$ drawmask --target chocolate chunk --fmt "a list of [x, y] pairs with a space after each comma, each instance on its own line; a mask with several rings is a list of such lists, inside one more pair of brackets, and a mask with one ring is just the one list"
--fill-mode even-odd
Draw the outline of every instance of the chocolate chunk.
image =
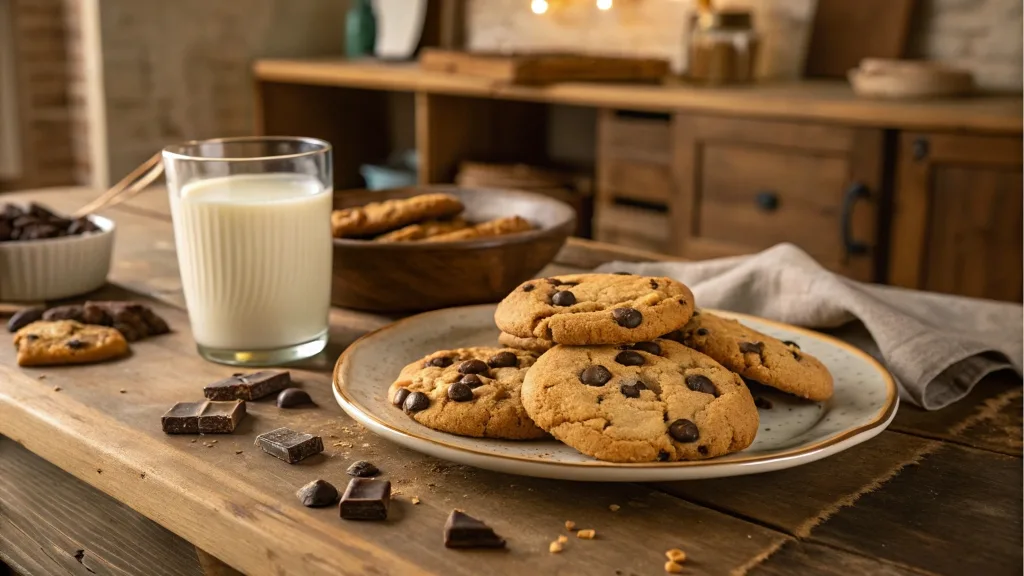
[[296, 496], [305, 507], [323, 507], [331, 505], [338, 500], [338, 491], [333, 485], [321, 479], [317, 479], [303, 486], [296, 492]]
[[717, 397], [718, 393], [716, 388], [711, 380], [706, 376], [698, 374], [691, 374], [685, 377], [686, 386], [693, 391], [711, 394]]
[[484, 361], [476, 359], [460, 362], [457, 371], [461, 374], [486, 374], [488, 371], [488, 366]]
[[670, 436], [678, 442], [687, 443], [694, 442], [699, 439], [699, 431], [697, 427], [692, 421], [685, 419], [677, 419], [669, 425], [668, 430]]
[[467, 374], [462, 377], [458, 382], [463, 384], [469, 387], [470, 389], [474, 389], [484, 384], [480, 377], [475, 374]]
[[89, 347], [89, 344], [87, 342], [80, 340], [76, 338], [72, 338], [66, 342], [66, 347], [72, 350], [79, 350], [84, 349]]
[[697, 335], [702, 336], [706, 336], [710, 333], [709, 332], [706, 328], [699, 328], [696, 332]]
[[24, 210], [16, 204], [10, 203], [2, 205], [4, 206], [0, 210], [0, 219], [8, 220], [12, 221], [20, 216], [24, 215]]
[[302, 405], [312, 404], [313, 402], [309, 394], [304, 390], [297, 388], [286, 388], [279, 393], [276, 400], [276, 405], [280, 408], [289, 408]]
[[456, 402], [464, 402], [472, 400], [474, 398], [474, 394], [471, 388], [467, 385], [460, 382], [455, 382], [449, 386], [447, 393], [449, 399]]
[[378, 475], [380, 471], [375, 465], [368, 461], [362, 460], [358, 460], [349, 466], [346, 471], [348, 475], [356, 477], [370, 477]]
[[763, 342], [740, 342], [739, 345], [739, 350], [744, 354], [748, 353], [752, 353], [761, 354], [763, 349]]
[[650, 281], [650, 285], [652, 289], [656, 289], [655, 290], [659, 288], [659, 286], [656, 280], [652, 279]]
[[422, 411], [430, 406], [430, 400], [428, 396], [421, 392], [411, 392], [406, 398], [403, 404], [404, 411], [409, 414], [416, 412]]
[[583, 370], [579, 377], [582, 383], [592, 386], [602, 386], [612, 379], [612, 375], [608, 369], [601, 365], [593, 365]]
[[72, 320], [84, 323], [84, 305], [76, 304], [51, 308], [45, 311], [43, 315], [43, 320], [49, 321]]
[[657, 456], [657, 461], [662, 462], [668, 461], [670, 456], [669, 453], [663, 450], [660, 450]]
[[44, 206], [35, 202], [31, 202], [28, 206], [27, 213], [43, 221], [47, 221], [60, 218], [57, 214]]
[[654, 342], [640, 342], [633, 345], [632, 349], [641, 351], [649, 353], [655, 355], [660, 355], [661, 351], [660, 345]]
[[514, 367], [518, 366], [518, 357], [513, 352], [507, 351], [502, 351], [489, 358], [487, 362], [490, 367], [495, 368]]
[[529, 292], [533, 290], [534, 290], [535, 286], [532, 284], [527, 284], [522, 287], [523, 292]]
[[442, 368], [450, 366], [453, 362], [453, 358], [445, 356], [439, 356], [431, 359], [425, 362], [425, 366], [440, 367]]
[[628, 383], [620, 383], [620, 392], [625, 396], [629, 398], [636, 398], [640, 397], [640, 391], [647, 389], [643, 382], [638, 380]]
[[213, 402], [205, 400], [198, 402], [187, 402], [177, 403], [162, 416], [161, 421], [163, 431], [168, 434], [228, 433], [233, 432], [238, 423], [246, 415], [245, 401]]
[[709, 451], [707, 447], [708, 446], [701, 445], [699, 446], [698, 447], [698, 451], [700, 454], [705, 456], [708, 455]]
[[7, 330], [13, 333], [32, 323], [42, 319], [45, 308], [41, 307], [34, 307], [21, 310], [13, 315], [9, 320], [7, 324]]
[[783, 343], [784, 344], [790, 347], [796, 348], [799, 351], [800, 347], [796, 342], [785, 340], [787, 341], [782, 341]]
[[398, 407], [402, 407], [406, 399], [410, 392], [407, 388], [399, 388], [395, 393], [392, 399], [392, 404]]
[[304, 459], [322, 452], [324, 448], [321, 437], [299, 432], [283, 427], [258, 435], [255, 442], [264, 452], [291, 464], [296, 463]]
[[760, 409], [765, 409], [765, 410], [773, 408], [773, 403], [769, 400], [761, 396], [754, 396], [754, 402], [755, 406]]
[[567, 291], [558, 291], [552, 297], [552, 305], [566, 307], [576, 304], [576, 299], [574, 293]]
[[390, 503], [391, 489], [391, 481], [360, 478], [353, 478], [349, 483], [347, 489], [342, 497], [339, 509], [341, 518], [351, 520], [386, 520]]
[[466, 514], [460, 510], [453, 510], [449, 516], [444, 527], [444, 545], [448, 548], [505, 548], [505, 540], [499, 537], [491, 528], [481, 521]]
[[615, 358], [616, 362], [623, 365], [630, 366], [639, 366], [645, 364], [645, 358], [639, 353], [631, 350], [627, 350], [618, 353]]
[[643, 317], [639, 311], [632, 308], [617, 308], [612, 311], [613, 318], [621, 327], [632, 328], [636, 328], [642, 323]]
[[290, 373], [286, 371], [261, 371], [250, 374], [237, 374], [204, 387], [204, 397], [213, 400], [227, 400], [232, 399], [255, 400], [280, 391], [290, 386], [291, 382]]

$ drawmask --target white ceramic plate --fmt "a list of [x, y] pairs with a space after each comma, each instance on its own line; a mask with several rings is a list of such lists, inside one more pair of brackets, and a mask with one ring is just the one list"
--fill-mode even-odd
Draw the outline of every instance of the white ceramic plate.
[[494, 304], [445, 309], [409, 317], [369, 334], [352, 344], [339, 359], [334, 374], [334, 393], [340, 405], [349, 415], [381, 436], [412, 449], [461, 464], [515, 474], [570, 480], [648, 482], [722, 477], [772, 471], [815, 461], [870, 439], [882, 431], [894, 417], [898, 404], [897, 386], [887, 371], [871, 357], [846, 343], [814, 332], [746, 315], [718, 312], [780, 339], [791, 340], [826, 364], [836, 380], [834, 397], [826, 403], [810, 403], [766, 388], [757, 392], [773, 402], [773, 408], [760, 410], [760, 427], [753, 445], [740, 452], [704, 461], [631, 464], [604, 462], [585, 456], [555, 440], [519, 442], [463, 437], [434, 431], [414, 421], [388, 402], [387, 389], [405, 365], [436, 350], [472, 346], [497, 346], [498, 331], [493, 324]]

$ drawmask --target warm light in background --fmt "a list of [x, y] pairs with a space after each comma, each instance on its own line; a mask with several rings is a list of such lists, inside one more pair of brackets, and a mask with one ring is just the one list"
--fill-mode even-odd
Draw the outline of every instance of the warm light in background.
[[600, 10], [609, 10], [613, 4], [613, 0], [597, 0], [597, 8]]
[[[545, 0], [531, 0], [531, 10], [536, 14], [544, 14], [548, 9], [548, 2]], [[611, 1], [609, 0], [609, 5]]]

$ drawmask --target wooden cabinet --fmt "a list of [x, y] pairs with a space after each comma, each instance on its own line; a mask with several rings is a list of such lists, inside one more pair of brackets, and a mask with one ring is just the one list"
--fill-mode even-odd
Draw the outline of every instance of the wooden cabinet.
[[904, 287], [1020, 302], [1022, 298], [1022, 145], [1020, 137], [1005, 137], [905, 132], [900, 135], [897, 156], [896, 187], [894, 191], [889, 282]]
[[754, 253], [784, 241], [796, 244], [829, 268], [860, 280], [873, 281], [877, 275], [879, 207], [882, 203], [883, 131], [820, 124], [703, 116], [681, 113], [674, 118], [674, 167], [677, 192], [670, 203], [673, 252], [686, 258], [699, 259]]

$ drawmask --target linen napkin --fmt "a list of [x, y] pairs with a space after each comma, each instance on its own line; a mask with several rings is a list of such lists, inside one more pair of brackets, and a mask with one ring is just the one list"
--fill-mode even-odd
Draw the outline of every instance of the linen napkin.
[[898, 381], [901, 398], [928, 410], [940, 409], [964, 397], [987, 373], [1010, 368], [1020, 375], [1022, 371], [1024, 313], [1020, 304], [953, 296], [857, 282], [828, 271], [798, 247], [787, 242], [753, 255], [694, 262], [608, 263], [598, 267], [597, 272], [626, 271], [644, 275], [673, 277], [691, 287], [698, 306], [746, 313], [796, 325], [822, 329], [841, 328], [833, 333], [880, 359]]

